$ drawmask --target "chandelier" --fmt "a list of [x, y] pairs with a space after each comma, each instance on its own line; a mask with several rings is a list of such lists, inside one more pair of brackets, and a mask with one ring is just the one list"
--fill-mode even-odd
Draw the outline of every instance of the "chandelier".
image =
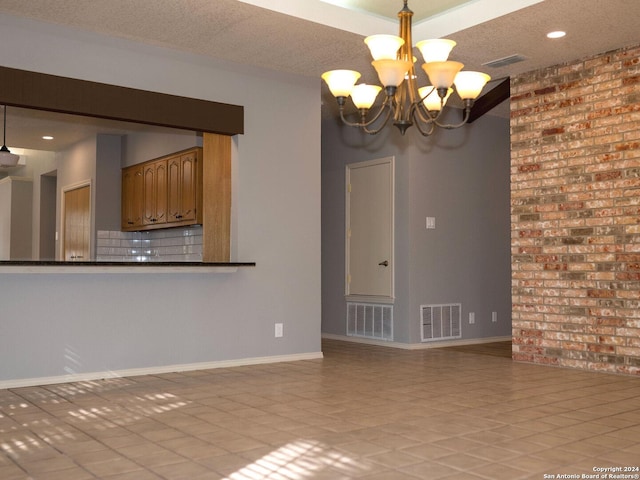
[[[384, 88], [385, 99], [372, 111], [372, 107], [382, 87], [375, 85], [355, 84], [362, 74], [352, 70], [334, 70], [323, 73], [322, 77], [337, 100], [341, 119], [347, 125], [361, 128], [368, 134], [377, 134], [387, 125], [391, 117], [402, 135], [414, 124], [423, 136], [431, 135], [437, 127], [452, 129], [462, 127], [468, 120], [474, 101], [491, 78], [482, 72], [462, 71], [463, 63], [448, 60], [449, 54], [457, 42], [446, 39], [423, 40], [416, 44], [425, 62], [422, 66], [432, 85], [417, 88], [412, 49], [412, 11], [407, 7], [408, 0], [404, 0], [404, 7], [398, 14], [400, 25], [399, 36], [387, 35], [373, 35], [364, 39], [374, 59], [372, 63]], [[459, 124], [448, 124], [441, 121], [442, 112], [450, 96], [455, 91], [462, 100], [464, 107], [464, 118]], [[346, 99], [350, 96], [358, 111], [360, 120], [354, 123], [346, 119], [344, 113]]]

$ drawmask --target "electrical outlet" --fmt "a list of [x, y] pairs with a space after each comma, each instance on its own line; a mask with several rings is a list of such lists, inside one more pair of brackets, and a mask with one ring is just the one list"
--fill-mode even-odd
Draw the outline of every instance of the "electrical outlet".
[[283, 324], [281, 323], [276, 323], [275, 326], [275, 337], [278, 338], [283, 337]]
[[495, 312], [492, 312], [492, 322], [495, 323], [497, 322], [497, 312], [493, 311]]
[[469, 324], [475, 324], [475, 314], [474, 312], [470, 312], [469, 315]]

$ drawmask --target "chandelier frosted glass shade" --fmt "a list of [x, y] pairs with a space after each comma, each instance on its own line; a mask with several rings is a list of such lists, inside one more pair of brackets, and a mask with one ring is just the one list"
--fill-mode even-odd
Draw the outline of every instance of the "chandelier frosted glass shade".
[[459, 95], [463, 100], [467, 99], [471, 99], [475, 100], [480, 94], [486, 83], [490, 80], [490, 76], [481, 72], [469, 71], [461, 71], [456, 75], [454, 83], [457, 91]]
[[322, 74], [322, 78], [327, 84], [332, 94], [336, 97], [347, 97], [350, 95], [356, 81], [360, 78], [361, 74], [359, 72], [351, 70], [332, 70], [334, 71], [329, 71]]
[[354, 104], [358, 109], [368, 109], [372, 106], [375, 101], [377, 96], [381, 90], [381, 87], [376, 85], [360, 84], [354, 86], [351, 93], [351, 97]]
[[448, 57], [451, 51], [456, 44], [455, 41], [447, 39], [429, 39], [418, 42], [416, 46], [420, 51], [426, 63], [433, 62], [443, 62], [448, 60]]
[[371, 55], [374, 60], [391, 59], [396, 59], [399, 48], [406, 42], [401, 37], [390, 35], [378, 34], [380, 35], [373, 35], [365, 38], [364, 42], [369, 48]]
[[378, 75], [380, 81], [384, 87], [398, 87], [404, 80], [409, 70], [412, 66], [412, 63], [408, 61], [383, 59], [374, 61], [372, 63]]
[[454, 83], [456, 76], [464, 66], [462, 63], [453, 61], [443, 61], [441, 62], [432, 62], [423, 64], [422, 67], [425, 72], [428, 76], [431, 85], [437, 88], [442, 88], [449, 89]]

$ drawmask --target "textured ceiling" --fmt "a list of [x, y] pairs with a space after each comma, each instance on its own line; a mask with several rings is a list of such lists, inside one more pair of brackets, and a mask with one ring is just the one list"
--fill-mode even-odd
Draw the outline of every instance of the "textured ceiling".
[[[397, 21], [394, 14], [385, 13], [391, 9], [396, 12], [402, 8], [402, 0], [360, 0], [353, 11], [315, 0], [0, 0], [0, 13], [6, 21], [21, 17], [187, 52], [217, 61], [229, 62], [318, 78], [323, 71], [338, 68], [351, 68], [363, 73], [362, 81], [377, 84], [377, 77], [371, 65], [368, 51], [362, 40], [369, 33], [397, 33]], [[459, 42], [450, 58], [464, 62], [466, 70], [484, 70], [496, 79], [639, 43], [638, 22], [640, 15], [640, 0], [479, 0], [463, 2], [432, 0], [409, 0], [409, 7], [423, 15], [431, 15], [422, 7], [428, 6], [439, 13], [414, 24], [414, 43], [423, 38], [446, 36]], [[482, 67], [483, 63], [514, 54], [523, 55], [527, 60], [497, 69]], [[332, 114], [335, 103], [327, 88], [322, 85], [323, 111]], [[558, 40], [548, 40], [544, 34], [555, 29], [567, 30], [567, 36]], [[362, 12], [365, 5], [374, 5], [377, 13], [370, 15]], [[504, 115], [505, 106], [494, 111]], [[378, 3], [386, 10], [378, 10]]]

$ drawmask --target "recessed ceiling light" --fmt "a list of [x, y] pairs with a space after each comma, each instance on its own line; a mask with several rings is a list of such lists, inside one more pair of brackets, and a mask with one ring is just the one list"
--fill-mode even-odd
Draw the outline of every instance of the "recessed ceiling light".
[[546, 36], [551, 39], [555, 39], [564, 37], [566, 34], [566, 32], [562, 31], [554, 31], [547, 33], [547, 35]]
[[55, 137], [48, 135], [44, 135], [46, 136], [42, 136], [42, 139], [47, 140], [53, 140], [54, 138]]

